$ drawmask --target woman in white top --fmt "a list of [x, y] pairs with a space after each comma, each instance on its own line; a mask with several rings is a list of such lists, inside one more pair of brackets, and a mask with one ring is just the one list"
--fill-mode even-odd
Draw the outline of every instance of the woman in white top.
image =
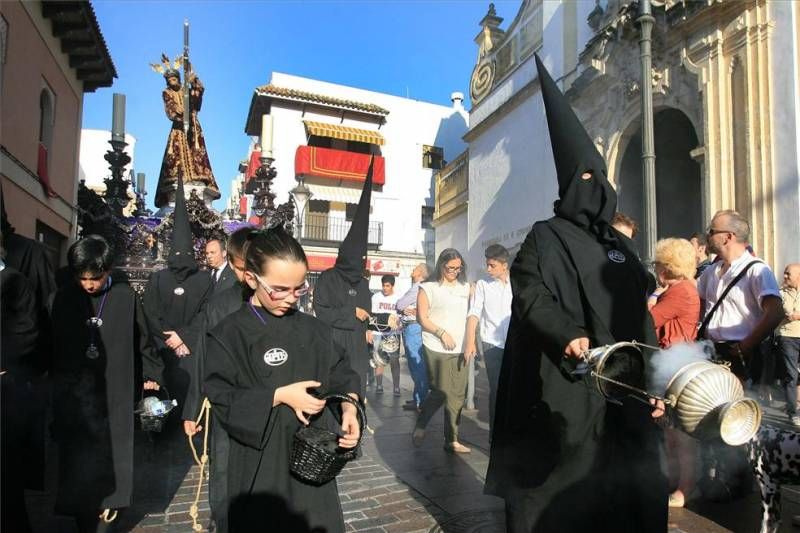
[[457, 250], [450, 248], [441, 252], [434, 271], [428, 280], [420, 285], [417, 302], [417, 318], [422, 330], [425, 359], [431, 390], [422, 405], [412, 440], [417, 447], [421, 444], [427, 424], [438, 409], [445, 404], [445, 450], [458, 453], [470, 453], [470, 449], [458, 442], [458, 423], [465, 398], [468, 373], [468, 367], [463, 356], [463, 342], [465, 334], [470, 288], [467, 282], [463, 258]]

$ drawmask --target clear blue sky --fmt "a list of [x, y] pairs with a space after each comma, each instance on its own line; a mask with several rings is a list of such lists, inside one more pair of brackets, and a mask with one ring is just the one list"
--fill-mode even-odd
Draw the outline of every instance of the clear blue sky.
[[[111, 129], [112, 93], [119, 92], [127, 95], [126, 131], [136, 137], [135, 171], [147, 173], [148, 204], [152, 209], [152, 202], [169, 127], [162, 105], [163, 78], [148, 67], [164, 52], [171, 57], [182, 52], [182, 23], [187, 17], [191, 25], [191, 61], [207, 89], [200, 117], [213, 169], [223, 197], [213, 205], [222, 210], [240, 160], [245, 158], [249, 139], [242, 130], [254, 88], [267, 82], [272, 70], [448, 105], [450, 92], [458, 90], [468, 95], [468, 82], [478, 51], [473, 39], [480, 29], [478, 23], [488, 10], [488, 0], [374, 1], [128, 1], [94, 0], [93, 5], [119, 76], [113, 86], [85, 96], [83, 128]], [[498, 16], [506, 17], [502, 27], [508, 27], [522, 1], [495, 1]]]

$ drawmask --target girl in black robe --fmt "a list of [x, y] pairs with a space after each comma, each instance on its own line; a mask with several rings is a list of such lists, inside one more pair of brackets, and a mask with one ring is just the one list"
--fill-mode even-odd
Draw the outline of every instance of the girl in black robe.
[[69, 265], [77, 280], [56, 292], [52, 308], [54, 338], [53, 377], [53, 430], [59, 453], [59, 470], [56, 512], [77, 517], [79, 531], [95, 532], [100, 509], [118, 509], [130, 506], [133, 486], [133, 454], [134, 406], [139, 397], [136, 386], [137, 374], [141, 371], [146, 389], [157, 389], [163, 366], [148, 344], [148, 334], [137, 297], [128, 285], [114, 280], [110, 275], [111, 251], [107, 242], [100, 236], [90, 236], [75, 243], [68, 252]]
[[580, 353], [592, 347], [633, 340], [655, 345], [655, 331], [646, 306], [647, 274], [632, 247], [632, 242], [610, 226], [616, 207], [616, 195], [606, 178], [606, 165], [538, 58], [537, 62], [559, 182], [559, 197], [553, 218], [535, 223], [511, 268], [512, 314], [501, 371], [485, 492], [506, 498], [507, 530], [514, 533], [585, 532], [662, 532], [667, 530], [667, 483], [660, 461], [663, 435], [651, 418], [664, 414], [661, 409], [652, 410], [635, 399], [625, 398], [620, 405], [609, 403], [569, 373]]
[[[357, 400], [360, 387], [359, 376], [351, 370], [346, 351], [333, 339], [330, 327], [296, 309], [298, 299], [306, 290], [307, 259], [300, 245], [280, 227], [255, 234], [246, 247], [246, 283], [254, 292], [247, 305], [225, 318], [208, 333], [205, 367], [205, 389], [216, 417], [230, 436], [228, 469], [229, 507], [228, 520], [230, 531], [343, 532], [344, 526], [335, 479], [322, 485], [308, 484], [290, 474], [289, 463], [294, 433], [304, 425], [311, 424], [329, 428], [340, 433], [339, 446], [350, 449], [356, 445], [360, 432], [354, 405], [344, 403], [325, 410], [325, 402], [317, 398], [329, 393], [349, 394]], [[341, 427], [332, 412], [341, 410]]]

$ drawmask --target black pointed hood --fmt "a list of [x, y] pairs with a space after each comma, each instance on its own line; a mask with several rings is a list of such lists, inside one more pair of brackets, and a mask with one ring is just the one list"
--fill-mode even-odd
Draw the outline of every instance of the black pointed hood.
[[[556, 216], [566, 219], [598, 236], [603, 242], [613, 242], [617, 240], [616, 234], [611, 227], [611, 221], [616, 211], [617, 201], [616, 193], [607, 179], [607, 168], [604, 160], [568, 102], [555, 83], [537, 53], [535, 57], [548, 124], [551, 144], [557, 174], [559, 199], [556, 203], [555, 210]], [[592, 174], [588, 180], [581, 177], [586, 173]]]
[[374, 156], [370, 162], [360, 198], [349, 232], [341, 244], [335, 265], [336, 269], [352, 284], [357, 283], [363, 276], [367, 254], [371, 190], [372, 192]]
[[175, 207], [173, 213], [173, 227], [171, 247], [168, 259], [168, 266], [180, 283], [190, 275], [199, 269], [194, 254], [193, 240], [184, 191], [183, 180], [179, 177], [176, 184]]

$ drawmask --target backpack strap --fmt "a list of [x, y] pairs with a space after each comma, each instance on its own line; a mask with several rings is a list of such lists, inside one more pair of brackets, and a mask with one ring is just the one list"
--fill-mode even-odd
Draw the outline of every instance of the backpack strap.
[[700, 339], [705, 338], [705, 334], [709, 323], [714, 314], [718, 309], [725, 298], [731, 290], [746, 274], [753, 265], [757, 263], [763, 263], [759, 260], [753, 260], [745, 266], [742, 270], [730, 283], [725, 289], [720, 297], [709, 312], [705, 316], [698, 330], [697, 338]]

